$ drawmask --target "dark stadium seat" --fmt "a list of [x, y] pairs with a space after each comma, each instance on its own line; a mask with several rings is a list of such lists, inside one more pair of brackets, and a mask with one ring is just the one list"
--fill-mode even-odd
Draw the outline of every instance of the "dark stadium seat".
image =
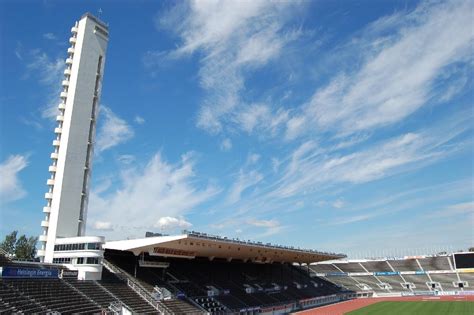
[[381, 261], [368, 261], [360, 263], [365, 267], [365, 269], [369, 272], [391, 272], [393, 271], [390, 267], [385, 260]]
[[149, 314], [158, 313], [158, 311], [145, 301], [122, 280], [112, 273], [106, 268], [103, 268], [102, 275], [102, 280], [98, 282], [101, 286], [127, 306], [132, 312], [137, 313], [145, 313]]
[[93, 302], [85, 296], [72, 288], [60, 279], [2, 279], [3, 285], [15, 291], [18, 297], [23, 297], [33, 301], [41, 308], [34, 311], [30, 308], [33, 304], [16, 305], [17, 310], [25, 313], [36, 312], [40, 312], [46, 309], [53, 311], [64, 313], [93, 312], [101, 312], [101, 307]]
[[449, 257], [450, 256], [439, 256], [435, 257], [427, 257], [422, 259], [418, 259], [423, 269], [423, 270], [427, 271], [438, 270], [452, 270], [450, 266]]
[[120, 302], [108, 292], [94, 281], [87, 281], [72, 279], [67, 279], [66, 282], [67, 282], [85, 295], [93, 300], [103, 308], [107, 308], [112, 303]]

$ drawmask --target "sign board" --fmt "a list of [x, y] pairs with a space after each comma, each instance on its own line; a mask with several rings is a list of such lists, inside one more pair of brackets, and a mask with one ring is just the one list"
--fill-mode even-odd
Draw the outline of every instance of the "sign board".
[[153, 249], [149, 251], [149, 255], [152, 256], [176, 257], [187, 258], [195, 258], [196, 254], [195, 252], [191, 251], [176, 249], [167, 248], [161, 247], [154, 247]]
[[50, 269], [28, 268], [23, 268], [7, 266], [4, 266], [2, 272], [2, 277], [5, 278], [58, 278], [58, 269]]
[[61, 278], [66, 279], [78, 279], [78, 271], [76, 270], [69, 270], [63, 269], [61, 273]]
[[399, 272], [374, 272], [373, 274], [376, 276], [391, 276], [398, 275], [401, 273]]

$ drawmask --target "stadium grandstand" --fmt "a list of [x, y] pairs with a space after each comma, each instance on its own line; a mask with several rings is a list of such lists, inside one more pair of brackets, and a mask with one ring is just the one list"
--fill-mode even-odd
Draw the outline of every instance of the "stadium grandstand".
[[309, 266], [312, 277], [322, 278], [336, 284], [342, 288], [356, 292], [358, 297], [366, 297], [422, 295], [441, 295], [474, 294], [474, 253], [468, 252], [436, 255], [430, 256], [408, 256], [401, 258], [391, 258], [375, 260], [341, 260], [320, 262]]
[[50, 312], [69, 313], [128, 312], [137, 313], [190, 314], [223, 314], [234, 313], [257, 314], [281, 314], [336, 302], [354, 297], [354, 293], [321, 277], [311, 277], [308, 271], [297, 266], [311, 263], [344, 258], [344, 255], [270, 244], [233, 239], [189, 231], [184, 231], [183, 235], [171, 236], [163, 235], [130, 240], [107, 242], [103, 245], [104, 257], [101, 261], [103, 268], [100, 280], [81, 280], [77, 270], [71, 270], [69, 264], [30, 263], [13, 261], [2, 255], [1, 265], [2, 271], [0, 301], [0, 312], [46, 313]]

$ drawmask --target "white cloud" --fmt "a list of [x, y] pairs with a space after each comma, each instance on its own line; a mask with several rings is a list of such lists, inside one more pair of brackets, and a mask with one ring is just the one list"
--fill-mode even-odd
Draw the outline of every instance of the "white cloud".
[[291, 118], [286, 122], [286, 130], [285, 137], [287, 140], [291, 140], [297, 137], [303, 130], [307, 121], [307, 119], [303, 116], [295, 116]]
[[57, 108], [59, 101], [59, 94], [61, 90], [61, 86], [60, 83], [63, 76], [63, 71], [65, 67], [64, 59], [59, 58], [53, 59], [41, 50], [36, 49], [29, 52], [28, 56], [30, 60], [26, 66], [26, 76], [33, 74], [38, 78], [40, 84], [48, 87], [49, 91], [48, 99], [46, 103], [42, 108], [42, 118], [46, 118], [51, 120], [55, 119], [59, 112]]
[[134, 119], [135, 123], [140, 124], [138, 125], [143, 125], [145, 123], [145, 119], [142, 117], [138, 115], [136, 115]]
[[335, 201], [332, 204], [333, 207], [339, 209], [345, 206], [345, 202], [343, 200], [339, 199]]
[[158, 221], [154, 226], [161, 229], [162, 230], [173, 230], [178, 228], [185, 229], [192, 227], [192, 224], [182, 218], [178, 218], [172, 217], [166, 216], [168, 217], [161, 217]]
[[[253, 130], [260, 118], [251, 116], [251, 112], [256, 110], [258, 115], [266, 115], [264, 107], [257, 107], [250, 105], [247, 110], [240, 98], [240, 94], [245, 84], [245, 77], [246, 73], [267, 64], [278, 56], [284, 46], [298, 36], [297, 33], [283, 31], [283, 27], [287, 20], [293, 3], [257, 0], [244, 2], [222, 1], [193, 1], [177, 5], [169, 12], [159, 18], [158, 24], [177, 33], [182, 42], [177, 49], [170, 53], [167, 57], [179, 58], [199, 51], [202, 55], [201, 66], [199, 73], [201, 86], [207, 90], [208, 94], [199, 111], [197, 123], [198, 127], [202, 128], [212, 133], [219, 133], [223, 128], [223, 122], [234, 122], [241, 128], [249, 132]], [[238, 108], [244, 106], [241, 114]]]
[[136, 159], [137, 158], [133, 155], [126, 154], [122, 155], [121, 155], [116, 159], [120, 162], [124, 164], [129, 164], [133, 163]]
[[474, 201], [468, 201], [470, 202], [466, 202], [450, 205], [448, 206], [443, 209], [434, 211], [428, 214], [427, 217], [432, 218], [444, 218], [461, 215], [471, 215], [471, 219], [469, 220], [474, 220]]
[[220, 147], [221, 150], [226, 152], [227, 151], [231, 150], [233, 145], [232, 146], [232, 141], [228, 138], [226, 138], [221, 142]]
[[257, 235], [256, 238], [268, 237], [271, 236], [275, 235], [279, 233], [286, 228], [280, 224], [280, 222], [274, 219], [270, 220], [260, 220], [252, 218], [246, 221], [246, 223], [252, 226], [259, 228], [265, 228], [264, 232]]
[[26, 193], [23, 188], [18, 177], [19, 172], [23, 170], [28, 164], [28, 160], [26, 156], [18, 155], [12, 155], [7, 158], [7, 160], [0, 164], [0, 203], [4, 204], [12, 201], [20, 199], [25, 196]]
[[21, 42], [19, 41], [17, 41], [16, 47], [14, 51], [15, 55], [16, 56], [18, 60], [23, 61], [23, 47]]
[[100, 221], [113, 223], [114, 229], [110, 236], [124, 239], [124, 235], [144, 235], [145, 231], [153, 229], [160, 218], [165, 217], [179, 218], [215, 196], [220, 191], [215, 187], [198, 181], [194, 171], [194, 160], [190, 154], [184, 155], [179, 163], [171, 164], [163, 160], [160, 154], [155, 154], [145, 166], [125, 166], [114, 175], [115, 186], [102, 193], [98, 193], [94, 189], [91, 193], [89, 207], [89, 215], [91, 222]]
[[236, 181], [230, 189], [227, 200], [231, 203], [235, 203], [241, 199], [241, 195], [244, 191], [253, 186], [257, 184], [263, 179], [263, 175], [258, 172], [254, 170], [249, 172], [246, 172], [241, 169], [239, 173]]
[[106, 222], [98, 221], [93, 224], [93, 229], [103, 231], [113, 231], [113, 227], [111, 222]]
[[47, 39], [48, 40], [56, 40], [56, 36], [52, 33], [45, 33], [44, 35], [43, 33], [43, 38]]
[[256, 164], [260, 159], [260, 155], [256, 153], [252, 153], [248, 155], [246, 164], [249, 165]]
[[101, 152], [111, 148], [127, 141], [134, 136], [134, 132], [130, 125], [124, 120], [120, 118], [109, 108], [103, 105], [102, 105], [100, 110], [101, 118], [101, 124], [99, 127], [97, 136], [96, 147], [97, 152]]
[[278, 226], [281, 224], [276, 220], [262, 220], [252, 219], [248, 219], [246, 222], [251, 225], [258, 227], [259, 227], [273, 228]]
[[365, 214], [361, 214], [350, 216], [345, 215], [345, 216], [336, 219], [331, 222], [328, 223], [328, 225], [343, 225], [355, 223], [369, 220], [376, 216], [377, 216], [377, 212], [371, 212], [373, 213]]
[[321, 148], [312, 141], [306, 141], [294, 150], [288, 157], [288, 161], [281, 177], [278, 181], [278, 187], [269, 194], [274, 197], [287, 197], [315, 190], [325, 186], [337, 183], [346, 183], [359, 184], [375, 180], [424, 166], [462, 149], [467, 144], [462, 141], [462, 137], [466, 135], [467, 130], [471, 130], [470, 121], [472, 114], [466, 112], [455, 116], [446, 118], [437, 126], [422, 130], [416, 133], [406, 133], [396, 137], [376, 142], [357, 151], [345, 154], [333, 153], [329, 154], [325, 149]]
[[272, 169], [274, 173], [277, 173], [282, 162], [277, 158], [273, 157], [271, 160], [272, 165]]
[[[318, 88], [308, 103], [304, 107], [303, 112], [289, 121], [287, 128], [287, 138], [294, 138], [305, 130], [314, 127], [336, 131], [344, 134], [381, 127], [400, 121], [428, 103], [434, 95], [439, 94], [440, 87], [433, 85], [436, 80], [447, 73], [446, 69], [457, 62], [466, 62], [470, 57], [474, 33], [467, 26], [472, 21], [470, 1], [450, 1], [430, 6], [422, 5], [410, 14], [393, 20], [385, 18], [374, 23], [361, 37], [354, 40], [354, 46], [347, 46], [356, 53], [362, 52], [361, 66], [355, 71], [340, 72], [324, 88]], [[458, 89], [445, 92], [450, 98]], [[305, 119], [310, 119], [312, 123], [306, 122], [306, 126], [302, 129]], [[452, 78], [457, 77], [457, 72], [453, 72]]]
[[236, 119], [240, 124], [242, 129], [250, 134], [256, 127], [260, 125], [269, 118], [270, 114], [270, 110], [268, 106], [260, 104], [252, 104], [254, 105], [249, 105], [245, 108], [238, 112]]

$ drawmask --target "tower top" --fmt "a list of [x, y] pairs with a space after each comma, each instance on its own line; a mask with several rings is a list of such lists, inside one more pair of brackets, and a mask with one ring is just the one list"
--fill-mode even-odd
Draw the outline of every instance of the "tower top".
[[89, 12], [87, 12], [81, 16], [81, 19], [88, 17], [89, 18], [101, 26], [107, 29], [108, 31], [108, 24], [104, 22]]

